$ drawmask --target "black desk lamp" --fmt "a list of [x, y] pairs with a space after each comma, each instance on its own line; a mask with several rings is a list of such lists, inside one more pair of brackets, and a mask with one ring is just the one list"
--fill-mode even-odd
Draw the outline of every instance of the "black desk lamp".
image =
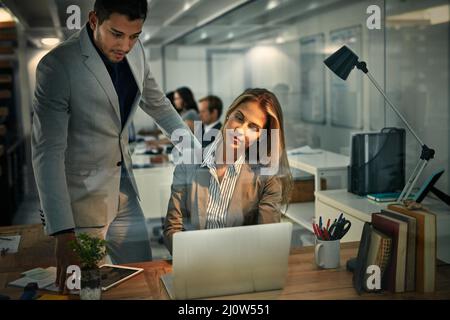
[[327, 66], [332, 71], [343, 80], [346, 80], [348, 76], [355, 66], [360, 70], [365, 73], [374, 85], [383, 96], [392, 109], [403, 122], [419, 143], [422, 149], [420, 158], [412, 174], [396, 202], [402, 202], [408, 198], [413, 188], [422, 172], [430, 160], [434, 158], [435, 150], [430, 148], [422, 142], [422, 141], [414, 131], [407, 121], [389, 99], [371, 74], [370, 74], [364, 61], [358, 61], [359, 57], [352, 51], [348, 47], [344, 45], [337, 51], [327, 58], [324, 62]]

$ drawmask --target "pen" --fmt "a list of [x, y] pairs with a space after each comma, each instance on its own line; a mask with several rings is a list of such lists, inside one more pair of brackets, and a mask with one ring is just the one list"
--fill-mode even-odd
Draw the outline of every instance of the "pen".
[[332, 240], [335, 240], [335, 235], [337, 226], [338, 226], [337, 222], [334, 222], [331, 227], [330, 230], [330, 236]]
[[319, 237], [318, 238], [319, 240], [323, 240], [323, 236], [321, 231], [318, 225], [316, 223], [316, 227]]
[[323, 229], [324, 234], [325, 236], [325, 240], [330, 240], [330, 236], [327, 230], [325, 229]]
[[327, 223], [327, 227], [326, 228], [328, 232], [330, 224], [330, 219], [328, 219]]
[[321, 235], [317, 224], [312, 225], [314, 226], [316, 236], [318, 237], [316, 238], [320, 240], [321, 239]]
[[313, 223], [313, 229], [314, 233], [316, 236], [317, 238], [318, 236], [318, 232], [317, 232], [315, 223]]
[[319, 227], [319, 225], [316, 225], [317, 232], [319, 236], [318, 238], [319, 240], [323, 240], [323, 236], [322, 232]]
[[322, 218], [320, 215], [319, 220], [319, 229], [323, 228], [322, 227]]

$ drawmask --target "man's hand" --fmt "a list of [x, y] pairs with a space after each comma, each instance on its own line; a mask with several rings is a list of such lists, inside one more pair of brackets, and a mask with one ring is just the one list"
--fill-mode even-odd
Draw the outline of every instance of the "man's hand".
[[66, 284], [67, 273], [66, 272], [68, 266], [73, 265], [79, 265], [79, 261], [75, 254], [70, 247], [69, 243], [73, 240], [76, 240], [76, 236], [74, 232], [66, 233], [55, 236], [56, 240], [56, 247], [55, 251], [57, 266], [57, 273], [55, 285], [59, 287], [59, 291], [64, 294], [68, 294], [68, 290]]

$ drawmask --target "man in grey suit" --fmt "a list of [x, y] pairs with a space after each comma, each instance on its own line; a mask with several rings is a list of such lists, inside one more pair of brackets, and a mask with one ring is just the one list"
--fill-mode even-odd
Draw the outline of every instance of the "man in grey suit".
[[194, 139], [189, 130], [155, 81], [146, 62], [143, 46], [138, 39], [147, 15], [147, 0], [96, 0], [93, 11], [89, 15], [89, 21], [84, 28], [46, 55], [40, 62], [37, 69], [37, 83], [33, 108], [32, 154], [34, 171], [42, 208], [41, 217], [47, 234], [56, 237], [57, 283], [62, 291], [65, 284], [67, 266], [77, 262], [68, 245], [69, 241], [76, 239], [76, 234], [83, 232], [106, 239], [110, 255], [114, 263], [122, 263], [151, 260], [151, 251], [143, 214], [138, 200], [139, 195], [132, 169], [131, 156], [128, 144], [128, 128], [138, 105], [153, 118], [168, 135], [181, 128]]

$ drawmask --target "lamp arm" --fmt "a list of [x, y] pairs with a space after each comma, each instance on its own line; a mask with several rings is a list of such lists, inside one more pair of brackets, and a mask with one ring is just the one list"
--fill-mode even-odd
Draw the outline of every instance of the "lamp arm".
[[357, 61], [356, 67], [366, 74], [370, 80], [381, 94], [382, 94], [386, 101], [392, 109], [403, 122], [419, 143], [422, 149], [420, 158], [418, 163], [407, 183], [405, 185], [400, 195], [396, 201], [401, 203], [404, 200], [408, 199], [410, 194], [420, 175], [427, 165], [430, 159], [434, 158], [435, 150], [430, 148], [426, 145], [425, 145], [412, 128], [408, 122], [390, 100], [387, 96], [384, 91], [367, 69], [367, 64], [363, 61]]
[[359, 64], [364, 64], [361, 66], [357, 65], [357, 67], [363, 71], [368, 77], [374, 85], [383, 96], [385, 100], [397, 115], [403, 122], [407, 126], [408, 130], [412, 133], [416, 140], [418, 141], [422, 148], [420, 159], [428, 161], [434, 158], [435, 150], [430, 148], [425, 144], [423, 142], [418, 136], [412, 128], [408, 122], [399, 111], [393, 104], [384, 92], [380, 86], [367, 69], [364, 62], [360, 62]]
[[393, 104], [384, 92], [377, 82], [370, 73], [371, 72], [367, 72], [366, 74], [371, 81], [381, 94], [382, 94], [386, 101], [393, 110], [397, 115], [403, 122], [407, 127], [409, 131], [410, 131], [421, 146], [425, 145], [412, 128], [408, 122], [395, 106]]

